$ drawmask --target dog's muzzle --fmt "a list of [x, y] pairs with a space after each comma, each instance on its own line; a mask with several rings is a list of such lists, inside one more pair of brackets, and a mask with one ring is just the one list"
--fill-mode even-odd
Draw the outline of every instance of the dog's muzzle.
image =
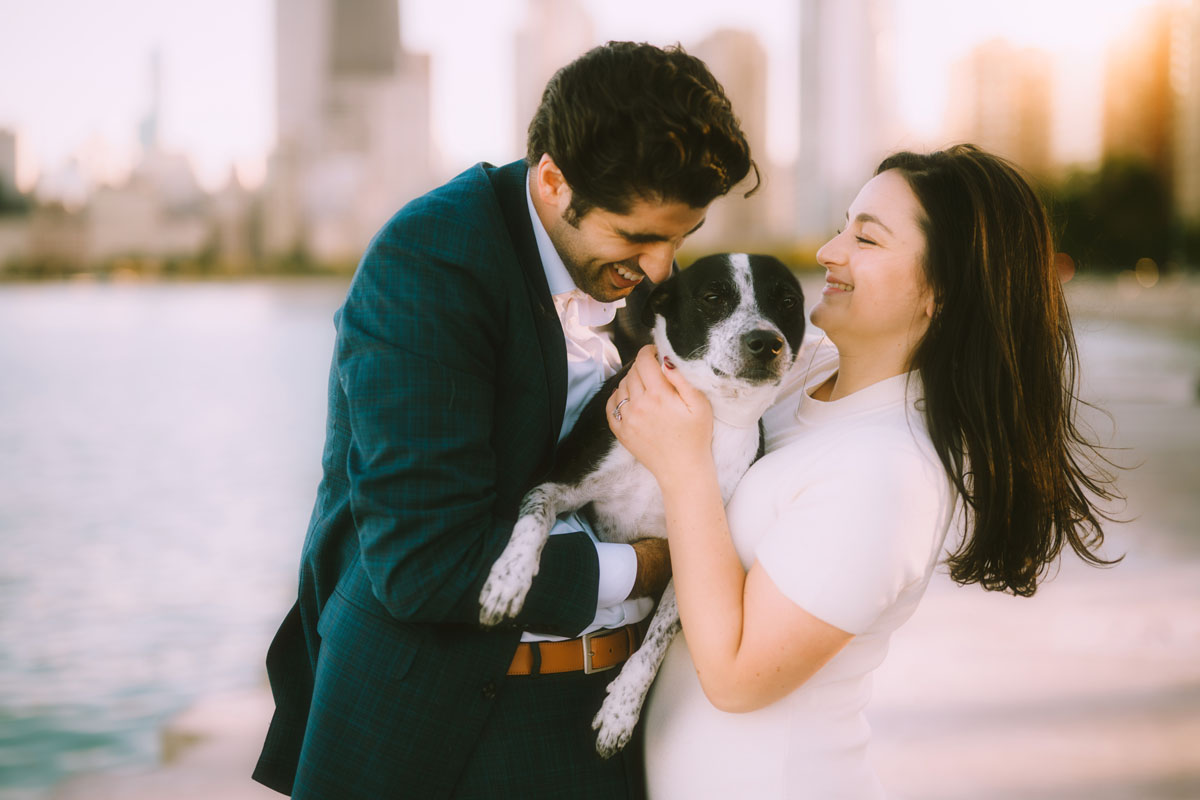
[[773, 330], [759, 329], [742, 334], [740, 345], [740, 354], [741, 367], [736, 374], [738, 378], [755, 383], [763, 383], [780, 379], [782, 372], [782, 356], [785, 351], [785, 342], [780, 334]]
[[741, 338], [741, 350], [744, 358], [762, 363], [767, 363], [779, 357], [783, 350], [785, 342], [779, 334], [773, 331], [761, 329], [746, 333]]

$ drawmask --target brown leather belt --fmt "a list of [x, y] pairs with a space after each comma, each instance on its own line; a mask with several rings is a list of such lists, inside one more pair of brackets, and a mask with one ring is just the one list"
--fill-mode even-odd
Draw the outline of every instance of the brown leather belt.
[[648, 620], [616, 629], [601, 629], [578, 638], [562, 641], [523, 642], [519, 644], [507, 673], [511, 676], [522, 676], [582, 671], [587, 674], [608, 670], [625, 662], [641, 642], [648, 627]]

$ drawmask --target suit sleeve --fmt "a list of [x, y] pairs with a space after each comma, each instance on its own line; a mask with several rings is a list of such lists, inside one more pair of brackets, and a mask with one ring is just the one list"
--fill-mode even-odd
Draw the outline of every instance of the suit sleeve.
[[[442, 621], [478, 624], [478, 594], [493, 562], [506, 543], [515, 518], [497, 518], [497, 471], [505, 469], [494, 450], [496, 371], [505, 342], [509, 291], [499, 270], [480, 266], [479, 260], [493, 257], [476, 244], [483, 237], [444, 218], [428, 217], [415, 226], [392, 225], [372, 243], [364, 257], [340, 315], [335, 359], [341, 391], [346, 395], [351, 430], [347, 472], [362, 561], [376, 597], [395, 618], [406, 621]], [[581, 630], [595, 617], [598, 565], [594, 544], [581, 533], [553, 537], [543, 552], [541, 566], [517, 625], [569, 636]], [[446, 243], [444, 249], [414, 245], [413, 241]]]

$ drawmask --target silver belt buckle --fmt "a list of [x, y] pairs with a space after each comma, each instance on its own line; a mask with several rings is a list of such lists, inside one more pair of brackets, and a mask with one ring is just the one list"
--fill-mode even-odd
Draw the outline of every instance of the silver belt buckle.
[[591, 639], [599, 635], [606, 635], [614, 632], [605, 628], [582, 635], [583, 657], [583, 670], [585, 674], [590, 674], [602, 672], [610, 670], [619, 665], [613, 664], [604, 667], [594, 668], [592, 664], [592, 652], [590, 648]]

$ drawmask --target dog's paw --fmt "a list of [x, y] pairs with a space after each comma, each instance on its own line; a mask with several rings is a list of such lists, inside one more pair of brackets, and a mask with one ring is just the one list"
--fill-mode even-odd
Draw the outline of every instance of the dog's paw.
[[521, 610], [537, 570], [538, 564], [536, 557], [530, 558], [521, 550], [509, 547], [493, 565], [480, 595], [480, 622], [486, 626], [494, 626], [506, 618], [515, 617]]
[[627, 679], [627, 675], [623, 672], [607, 686], [607, 695], [599, 711], [592, 721], [592, 728], [597, 732], [596, 749], [599, 755], [606, 759], [616, 754], [628, 744], [638, 721], [645, 693], [637, 681]]

